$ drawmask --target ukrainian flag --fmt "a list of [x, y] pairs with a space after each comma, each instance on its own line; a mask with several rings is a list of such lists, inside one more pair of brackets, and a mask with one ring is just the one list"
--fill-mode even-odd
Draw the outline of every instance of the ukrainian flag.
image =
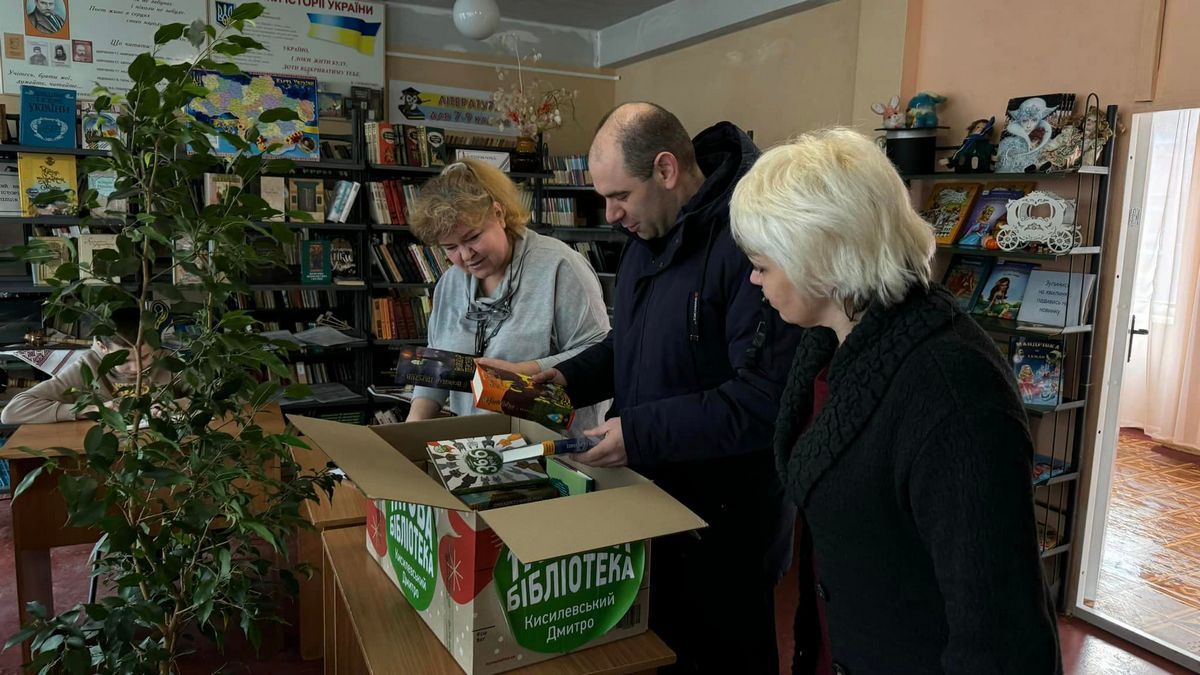
[[312, 13], [307, 13], [310, 24], [308, 37], [332, 42], [348, 46], [364, 54], [370, 55], [374, 53], [376, 36], [381, 26], [381, 22], [368, 22], [355, 17]]

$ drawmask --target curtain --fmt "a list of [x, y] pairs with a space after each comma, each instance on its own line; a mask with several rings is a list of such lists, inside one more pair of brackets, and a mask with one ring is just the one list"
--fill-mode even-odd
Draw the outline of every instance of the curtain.
[[1137, 327], [1150, 330], [1147, 336], [1134, 336], [1121, 387], [1120, 425], [1138, 427], [1160, 442], [1200, 452], [1200, 161], [1196, 137], [1200, 128], [1200, 109], [1154, 113], [1152, 120], [1152, 146], [1146, 192], [1142, 206], [1142, 235], [1137, 253], [1132, 308]]

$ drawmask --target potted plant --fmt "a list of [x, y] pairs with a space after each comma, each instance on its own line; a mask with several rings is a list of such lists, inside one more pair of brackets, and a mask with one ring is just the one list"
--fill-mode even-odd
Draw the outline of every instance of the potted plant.
[[[256, 335], [254, 317], [231, 307], [230, 296], [244, 290], [248, 269], [269, 262], [246, 241], [255, 230], [288, 243], [293, 237], [283, 224], [255, 225], [277, 214], [257, 194], [229, 189], [219, 204], [204, 206], [196, 187], [205, 172], [224, 169], [250, 186], [259, 174], [290, 172], [291, 161], [264, 159], [254, 148], [261, 135], [256, 125], [237, 135], [202, 125], [183, 112], [190, 101], [209, 92], [194, 79], [199, 68], [233, 75], [241, 71], [229, 60], [263, 45], [240, 33], [264, 8], [258, 3], [243, 3], [218, 28], [200, 21], [162, 26], [155, 35], [153, 51], [139, 55], [128, 68], [130, 87], [123, 97], [97, 89], [96, 110], [115, 114], [122, 137], [111, 139], [111, 154], [85, 160], [86, 169], [116, 172], [116, 191], [108, 197], [127, 200], [133, 214], [118, 227], [117, 250], [96, 252], [85, 284], [78, 263], [63, 264], [55, 273], [45, 315], [92, 321], [91, 336], [114, 336], [113, 313], [129, 307], [140, 311], [138, 334], [84, 375], [89, 386], [78, 394], [77, 409], [95, 422], [80, 453], [48, 461], [13, 491], [16, 500], [41, 472], [55, 472], [71, 525], [100, 531], [91, 571], [116, 585], [116, 594], [54, 614], [32, 602], [28, 610], [34, 619], [8, 640], [8, 647], [31, 639], [32, 672], [172, 673], [188, 646], [184, 636], [198, 631], [220, 644], [228, 629], [239, 628], [257, 648], [263, 623], [275, 621], [279, 586], [295, 591], [295, 570], [286, 567], [286, 538], [304, 523], [299, 508], [320, 490], [330, 494], [336, 478], [327, 471], [302, 475], [287, 450], [301, 440], [265, 430], [254, 417], [275, 399], [288, 372], [279, 354], [288, 346]], [[135, 360], [137, 376], [123, 396], [105, 406], [97, 381], [128, 359]], [[193, 59], [168, 64], [155, 56], [162, 46], [186, 38], [196, 49]], [[234, 157], [216, 158], [208, 138], [217, 134], [238, 150]], [[258, 124], [297, 119], [293, 110], [279, 109], [262, 112]], [[32, 245], [21, 253], [36, 263], [47, 251]], [[83, 192], [80, 204], [97, 206], [96, 192]], [[179, 270], [191, 285], [180, 288], [172, 282]], [[175, 334], [169, 342], [162, 330], [165, 318]], [[113, 283], [108, 277], [136, 279], [136, 284]], [[159, 355], [147, 364], [142, 347]], [[38, 200], [49, 202], [61, 195], [46, 192]]]

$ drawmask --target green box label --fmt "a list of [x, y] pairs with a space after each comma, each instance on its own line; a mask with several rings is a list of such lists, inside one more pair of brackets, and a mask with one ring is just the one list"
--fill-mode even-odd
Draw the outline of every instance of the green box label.
[[391, 501], [387, 501], [385, 505], [386, 511], [388, 546], [388, 557], [396, 573], [401, 590], [414, 608], [422, 612], [431, 604], [437, 580], [437, 541], [435, 537], [434, 512], [430, 506]]
[[576, 649], [609, 631], [623, 618], [637, 598], [644, 572], [645, 550], [641, 541], [528, 564], [520, 563], [507, 547], [503, 547], [495, 568], [495, 584], [502, 608], [516, 642], [529, 650], [541, 653], [559, 653]]

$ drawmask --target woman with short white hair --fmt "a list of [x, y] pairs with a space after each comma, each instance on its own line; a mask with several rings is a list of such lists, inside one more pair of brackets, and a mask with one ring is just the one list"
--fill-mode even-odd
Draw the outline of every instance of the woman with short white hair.
[[753, 280], [786, 322], [810, 328], [796, 354], [781, 406], [775, 440], [777, 464], [784, 485], [807, 521], [835, 673], [1059, 673], [1061, 665], [1052, 600], [1045, 585], [1036, 540], [1031, 481], [1033, 446], [1013, 378], [990, 337], [962, 312], [948, 291], [931, 281], [932, 230], [911, 207], [907, 190], [889, 161], [870, 139], [846, 128], [806, 134], [765, 153], [737, 186], [730, 205], [734, 237], [754, 262]]

